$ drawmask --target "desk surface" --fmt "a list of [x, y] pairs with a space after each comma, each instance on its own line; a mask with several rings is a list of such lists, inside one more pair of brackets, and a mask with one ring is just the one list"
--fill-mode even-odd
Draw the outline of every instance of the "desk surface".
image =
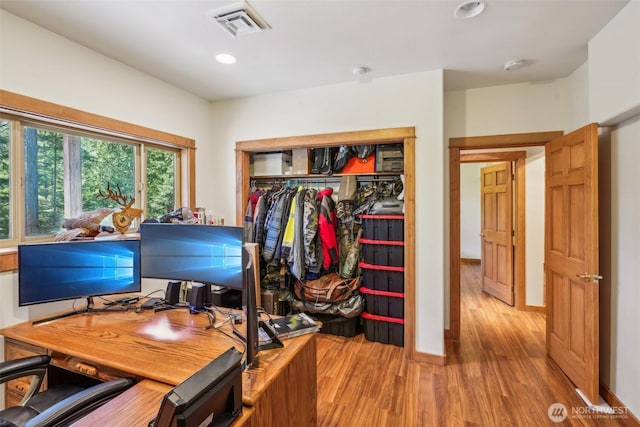
[[[76, 358], [86, 363], [91, 363], [134, 375], [141, 379], [147, 379], [173, 386], [181, 382], [232, 346], [243, 352], [243, 344], [215, 329], [204, 329], [210, 323], [206, 314], [190, 314], [185, 308], [158, 312], [147, 310], [141, 313], [135, 311], [80, 314], [32, 326], [31, 321], [1, 329], [0, 335], [45, 348], [52, 354], [60, 353], [63, 357]], [[253, 406], [270, 383], [274, 381], [300, 351], [311, 341], [315, 352], [314, 335], [310, 334], [299, 338], [284, 341], [284, 348], [259, 352], [259, 364], [257, 368], [246, 370], [243, 374], [243, 404]], [[309, 362], [309, 368], [315, 369], [315, 353]], [[232, 336], [230, 324], [220, 328]], [[312, 380], [315, 386], [315, 371]]]

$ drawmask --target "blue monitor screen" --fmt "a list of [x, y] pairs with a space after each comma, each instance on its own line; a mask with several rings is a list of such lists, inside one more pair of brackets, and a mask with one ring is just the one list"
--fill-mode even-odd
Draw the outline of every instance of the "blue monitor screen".
[[20, 245], [18, 249], [19, 262], [19, 306], [56, 301], [110, 294], [141, 292], [140, 261], [140, 242], [136, 240], [110, 240], [108, 241], [88, 241], [64, 242]]
[[243, 261], [243, 227], [184, 224], [142, 223], [140, 229], [142, 277], [162, 279], [192, 281], [218, 285], [241, 290], [244, 286]]

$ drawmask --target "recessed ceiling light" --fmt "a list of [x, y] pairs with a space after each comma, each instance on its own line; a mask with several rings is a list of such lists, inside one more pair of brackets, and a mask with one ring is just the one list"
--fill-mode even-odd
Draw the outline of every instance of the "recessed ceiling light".
[[485, 10], [486, 6], [486, 2], [483, 0], [477, 1], [466, 1], [458, 6], [454, 11], [454, 17], [462, 19], [471, 18], [477, 16]]
[[232, 64], [236, 62], [236, 58], [233, 55], [225, 53], [223, 53], [216, 55], [216, 57], [215, 57], [217, 61], [223, 64]]
[[523, 67], [526, 63], [526, 61], [522, 59], [511, 59], [513, 60], [508, 60], [504, 65], [504, 70], [507, 71], [511, 71], [519, 69]]

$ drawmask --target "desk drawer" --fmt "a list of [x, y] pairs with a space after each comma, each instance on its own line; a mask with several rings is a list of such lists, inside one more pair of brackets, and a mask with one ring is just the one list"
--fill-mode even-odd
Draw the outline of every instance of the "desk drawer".
[[[12, 360], [40, 354], [47, 354], [46, 349], [9, 338], [5, 338], [5, 360]], [[5, 407], [15, 406], [20, 403], [25, 394], [29, 388], [32, 377], [24, 377], [5, 383]], [[46, 376], [41, 389], [46, 389]]]
[[141, 379], [128, 373], [107, 367], [103, 365], [85, 361], [79, 358], [67, 355], [66, 354], [54, 351], [51, 354], [53, 365], [63, 369], [69, 371], [93, 378], [103, 382], [124, 377], [134, 378], [137, 380]]

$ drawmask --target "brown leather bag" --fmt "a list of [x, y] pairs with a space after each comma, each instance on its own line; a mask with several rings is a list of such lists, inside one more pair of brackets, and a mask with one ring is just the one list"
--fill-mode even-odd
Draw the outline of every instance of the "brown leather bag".
[[330, 273], [322, 276], [317, 279], [304, 281], [297, 280], [295, 284], [295, 293], [298, 299], [306, 301], [325, 303], [332, 303], [342, 301], [348, 299], [352, 294], [360, 285], [360, 275], [353, 278], [342, 278], [336, 273]]

